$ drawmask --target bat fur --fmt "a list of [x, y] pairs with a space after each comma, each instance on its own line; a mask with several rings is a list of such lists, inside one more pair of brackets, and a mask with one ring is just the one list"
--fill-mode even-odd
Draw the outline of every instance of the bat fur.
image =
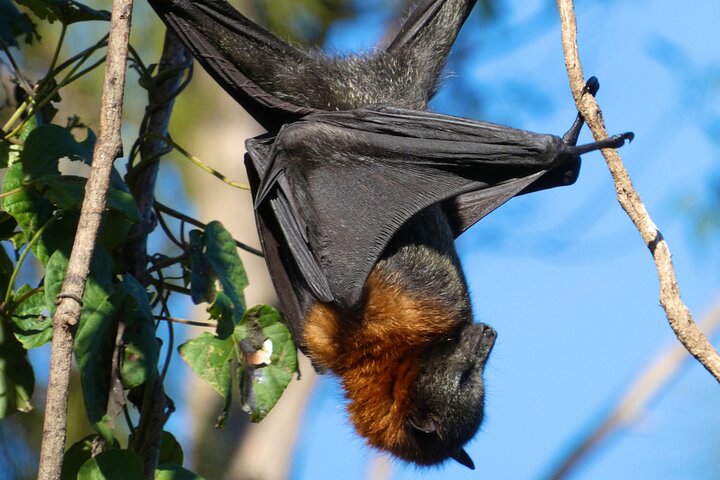
[[[577, 121], [563, 139], [427, 113], [428, 102], [436, 93], [450, 48], [476, 0], [419, 0], [398, 34], [385, 45], [365, 55], [328, 56], [321, 52], [291, 46], [248, 20], [223, 0], [148, 0], [163, 20], [176, 32], [210, 74], [269, 131], [268, 135], [248, 141], [248, 168], [255, 195], [259, 229], [271, 274], [297, 342], [318, 368], [338, 375], [345, 388], [351, 422], [372, 446], [419, 465], [434, 465], [452, 458], [473, 469], [475, 465], [462, 447], [475, 435], [483, 419], [484, 399], [483, 370], [497, 333], [487, 325], [474, 323], [465, 279], [453, 242], [466, 226], [458, 229], [462, 201], [474, 206], [471, 189], [493, 188], [509, 184], [516, 173], [527, 178], [474, 216], [472, 223], [516, 194], [572, 183], [579, 169], [579, 154], [602, 147], [618, 147], [633, 136], [624, 134], [598, 144], [575, 147], [582, 120]], [[334, 242], [335, 232], [320, 231], [329, 227], [305, 221], [314, 209], [310, 181], [322, 175], [314, 170], [318, 165], [382, 165], [383, 157], [408, 139], [402, 128], [414, 129], [409, 134], [446, 148], [446, 137], [456, 131], [464, 146], [474, 135], [497, 163], [484, 166], [482, 181], [472, 188], [456, 188], [402, 222], [379, 252], [342, 252], [328, 260], [321, 250]], [[358, 299], [333, 283], [328, 267], [333, 261], [351, 268], [369, 259], [373, 262], [365, 277], [353, 280], [363, 286]], [[418, 116], [417, 124], [376, 130], [368, 116], [388, 122]], [[375, 188], [368, 180], [359, 177], [345, 187], [348, 192]], [[265, 198], [268, 183], [276, 190], [274, 200]], [[300, 251], [309, 247], [308, 263], [302, 265]], [[346, 128], [352, 119], [357, 118], [358, 131]], [[338, 199], [338, 208], [351, 207], [349, 200]], [[309, 278], [332, 281], [315, 287]], [[326, 112], [347, 112], [348, 117], [336, 118]], [[518, 156], [503, 151], [518, 144]], [[271, 204], [292, 212], [285, 216]], [[418, 159], [423, 169], [430, 160]], [[322, 179], [330, 189], [333, 179]], [[318, 262], [320, 273], [310, 267]]]

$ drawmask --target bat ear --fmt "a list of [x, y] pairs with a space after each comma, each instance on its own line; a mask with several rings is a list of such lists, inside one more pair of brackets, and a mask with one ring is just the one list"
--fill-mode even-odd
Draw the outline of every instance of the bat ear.
[[464, 449], [460, 448], [458, 451], [451, 455], [454, 460], [466, 467], [472, 470], [476, 469], [475, 468], [474, 463], [470, 456]]

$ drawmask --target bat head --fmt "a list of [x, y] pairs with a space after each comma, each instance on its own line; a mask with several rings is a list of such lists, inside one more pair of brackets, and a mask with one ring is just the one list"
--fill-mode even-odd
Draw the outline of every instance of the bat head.
[[496, 331], [485, 324], [467, 324], [456, 335], [434, 345], [423, 355], [412, 393], [414, 411], [408, 418], [406, 428], [408, 443], [407, 459], [419, 464], [433, 465], [451, 458], [473, 470], [475, 466], [463, 447], [477, 432], [483, 419], [484, 399], [483, 369], [495, 342]]

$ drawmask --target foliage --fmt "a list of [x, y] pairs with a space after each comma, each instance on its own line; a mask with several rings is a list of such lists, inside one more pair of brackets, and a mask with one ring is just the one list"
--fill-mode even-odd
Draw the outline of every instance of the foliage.
[[[157, 379], [164, 380], [175, 345], [161, 345], [156, 329], [162, 324], [173, 330], [172, 296], [187, 296], [196, 304], [207, 304], [208, 326], [214, 330], [188, 340], [177, 349], [192, 370], [224, 396], [226, 403], [217, 425], [224, 425], [233, 388], [253, 421], [263, 420], [297, 370], [296, 349], [278, 311], [266, 305], [247, 308], [244, 295], [248, 280], [231, 234], [218, 222], [204, 224], [157, 204], [158, 231], [181, 251], [175, 255], [164, 252], [145, 253], [150, 263], [144, 272], [133, 272], [126, 252], [137, 239], [143, 213], [132, 193], [134, 181], [149, 162], [135, 158], [146, 134], [142, 130], [128, 160], [126, 176], [114, 169], [102, 224], [82, 302], [82, 315], [75, 334], [74, 354], [80, 376], [86, 414], [96, 433], [70, 446], [65, 455], [62, 479], [138, 478], [143, 475], [142, 455], [134, 441], [148, 412], [144, 395]], [[83, 28], [85, 22], [107, 21], [110, 13], [70, 0], [0, 0], [0, 45], [15, 84], [16, 110], [0, 122], [0, 166], [3, 170], [0, 219], [0, 296], [0, 418], [31, 410], [35, 376], [27, 352], [52, 341], [52, 315], [64, 281], [87, 179], [66, 165], [91, 165], [96, 136], [74, 116], [64, 126], [55, 119], [64, 89], [102, 64], [108, 37], [101, 37], [74, 56], [62, 58], [62, 48], [68, 28]], [[31, 84], [14, 56], [40, 37], [35, 22], [59, 24], [60, 34], [44, 76], [35, 84]], [[172, 434], [164, 431], [155, 479], [196, 479], [200, 477], [183, 468], [183, 449]], [[166, 73], [146, 64], [132, 48], [130, 64], [141, 76], [140, 87], [151, 92]], [[123, 436], [117, 419], [125, 418], [132, 439], [125, 447], [115, 439]], [[132, 425], [130, 411], [136, 409], [141, 419], [139, 426]], [[312, 14], [324, 22], [329, 11]], [[186, 232], [186, 222], [200, 227]]]

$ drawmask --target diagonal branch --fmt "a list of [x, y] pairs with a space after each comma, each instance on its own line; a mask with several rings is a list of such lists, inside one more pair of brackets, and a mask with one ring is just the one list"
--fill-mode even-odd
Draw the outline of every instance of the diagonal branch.
[[66, 274], [53, 318], [53, 337], [45, 416], [38, 477], [39, 480], [55, 480], [60, 478], [67, 430], [67, 413], [69, 378], [71, 370], [74, 332], [80, 317], [83, 295], [98, 232], [105, 207], [110, 177], [114, 160], [122, 154], [121, 129], [123, 98], [132, 8], [132, 0], [115, 0], [113, 4], [100, 116], [99, 133], [93, 156], [92, 169], [87, 182], [77, 230]]
[[[570, 477], [575, 473], [577, 467], [585, 461], [616, 433], [620, 428], [629, 426], [643, 414], [649, 403], [658, 397], [678, 374], [681, 368], [690, 358], [681, 344], [676, 344], [658, 355], [635, 380], [621, 397], [613, 408], [600, 423], [579, 441], [546, 478], [550, 480], [559, 480]], [[709, 335], [715, 334], [720, 326], [720, 304], [717, 304], [705, 317], [701, 322], [702, 329]]]
[[[720, 382], [720, 356], [694, 321], [688, 309], [681, 299], [669, 249], [662, 235], [650, 217], [636, 191], [617, 151], [613, 149], [603, 149], [602, 153], [613, 177], [619, 202], [630, 217], [652, 254], [656, 265], [660, 286], [660, 302], [665, 310], [669, 324], [684, 347]], [[572, 0], [557, 0], [561, 19], [562, 41], [570, 84], [577, 107], [586, 121], [597, 141], [608, 137], [599, 107], [592, 95], [582, 95], [585, 83], [577, 45], [576, 19]]]

